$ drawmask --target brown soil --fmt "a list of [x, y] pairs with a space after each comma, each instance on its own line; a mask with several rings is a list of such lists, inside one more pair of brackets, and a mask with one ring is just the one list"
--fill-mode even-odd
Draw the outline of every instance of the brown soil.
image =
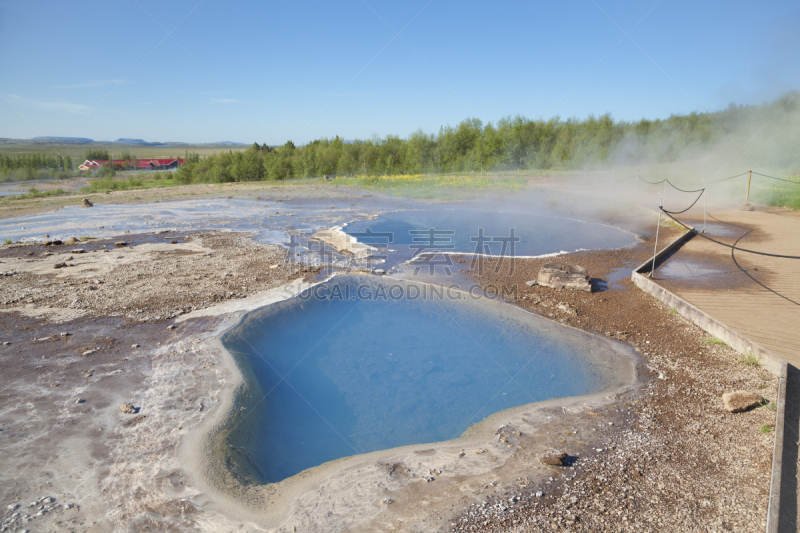
[[[724, 411], [721, 394], [735, 390], [750, 390], [774, 401], [778, 380], [763, 368], [743, 365], [738, 354], [726, 346], [708, 343], [708, 335], [633, 285], [629, 278], [598, 292], [614, 268], [642, 264], [652, 253], [652, 241], [628, 249], [574, 253], [556, 258], [485, 262], [482, 274], [473, 269], [471, 277], [486, 289], [503, 286], [515, 304], [559, 322], [630, 343], [644, 356], [652, 378], [637, 397], [622, 398], [605, 412], [596, 412], [599, 425], [616, 417], [622, 421], [604, 429], [601, 444], [551, 440], [553, 447], [581, 457], [570, 467], [553, 467], [553, 486], [539, 498], [532, 492], [509, 486], [468, 507], [452, 521], [455, 531], [759, 531], [765, 528], [773, 441], [774, 411], [764, 406], [738, 415]], [[587, 268], [595, 288], [593, 293], [558, 291], [538, 286], [529, 287], [523, 282], [535, 279], [541, 264], [554, 261], [575, 264]], [[673, 239], [679, 232], [670, 228], [660, 234]]]

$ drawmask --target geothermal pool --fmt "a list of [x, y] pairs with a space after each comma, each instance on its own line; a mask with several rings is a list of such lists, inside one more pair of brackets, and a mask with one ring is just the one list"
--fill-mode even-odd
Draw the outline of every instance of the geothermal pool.
[[[611, 249], [632, 245], [635, 241], [635, 236], [618, 228], [594, 221], [577, 219], [536, 207], [528, 211], [485, 210], [460, 206], [456, 207], [445, 206], [438, 209], [403, 210], [382, 214], [373, 220], [361, 220], [344, 226], [344, 231], [362, 242], [381, 248], [397, 250], [400, 261], [405, 261], [418, 254], [439, 251], [500, 256], [533, 256], [585, 249]], [[387, 263], [397, 263], [395, 254], [387, 253]]]
[[265, 482], [276, 482], [334, 459], [393, 447], [453, 439], [484, 418], [505, 409], [551, 398], [581, 395], [609, 388], [618, 378], [619, 356], [606, 340], [555, 324], [512, 306], [441, 287], [372, 276], [340, 275], [297, 297], [250, 313], [241, 324], [224, 336], [223, 342], [241, 367], [248, 389], [239, 400], [244, 416], [235, 423], [230, 443], [241, 450]]

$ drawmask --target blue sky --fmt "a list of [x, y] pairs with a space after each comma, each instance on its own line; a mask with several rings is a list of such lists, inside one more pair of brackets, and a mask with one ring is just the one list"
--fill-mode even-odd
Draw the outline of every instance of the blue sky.
[[578, 117], [609, 112], [615, 119], [666, 118], [669, 114], [721, 109], [731, 102], [753, 104], [769, 100], [790, 89], [800, 89], [800, 6], [795, 2], [570, 1], [556, 2], [460, 2], [440, 0], [247, 2], [126, 0], [69, 2], [25, 0], [0, 0], [0, 137], [74, 136], [105, 140], [128, 137], [157, 141], [212, 142], [226, 140], [279, 144], [291, 139], [298, 145], [320, 137], [364, 138], [394, 134], [404, 137], [419, 128], [429, 133], [472, 116], [489, 123], [509, 115]]

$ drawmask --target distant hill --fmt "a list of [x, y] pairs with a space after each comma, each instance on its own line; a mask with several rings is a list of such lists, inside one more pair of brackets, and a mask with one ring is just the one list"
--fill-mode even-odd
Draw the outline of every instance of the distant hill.
[[98, 141], [88, 138], [71, 137], [49, 136], [41, 136], [28, 139], [22, 139], [0, 138], [0, 144], [73, 144], [77, 145], [90, 144], [112, 144], [129, 145], [147, 147], [180, 147], [203, 146], [213, 147], [216, 146], [247, 146], [249, 143], [226, 141], [207, 143], [190, 143], [177, 141], [163, 142], [150, 142], [142, 139], [130, 138], [119, 138], [114, 141]]
[[45, 136], [31, 138], [31, 141], [35, 142], [48, 143], [71, 144], [86, 144], [95, 143], [92, 139], [87, 138], [67, 137]]

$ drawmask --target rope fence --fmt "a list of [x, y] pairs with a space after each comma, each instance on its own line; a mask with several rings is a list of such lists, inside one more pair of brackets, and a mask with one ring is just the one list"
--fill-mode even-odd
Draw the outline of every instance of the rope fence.
[[702, 233], [698, 232], [691, 227], [674, 217], [671, 213], [661, 208], [659, 209], [672, 220], [686, 229], [691, 231], [695, 231], [696, 234], [710, 241], [722, 246], [738, 251], [764, 256], [777, 258], [790, 259], [800, 259], [800, 256], [795, 256], [769, 253], [752, 250], [747, 249], [725, 243], [712, 238]]
[[[659, 215], [656, 230], [655, 246], [650, 277], [652, 277], [656, 264], [659, 230], [662, 213], [680, 226], [709, 241], [729, 249], [762, 256], [785, 259], [800, 259], [800, 256], [796, 256], [757, 251], [744, 248], [722, 242], [705, 234], [705, 221], [706, 217], [705, 198], [707, 190], [707, 185], [731, 180], [742, 177], [748, 176], [746, 197], [745, 202], [749, 201], [752, 177], [754, 175], [769, 179], [800, 186], [800, 179], [789, 179], [768, 175], [750, 170], [742, 173], [708, 182], [701, 180], [705, 186], [701, 189], [689, 190], [678, 187], [667, 178], [657, 181], [650, 181], [636, 175], [637, 180], [650, 185], [659, 185], [664, 184], [664, 192], [661, 196], [661, 203], [659, 207]], [[666, 184], [674, 189], [686, 193], [699, 193], [692, 203], [684, 209], [674, 211], [665, 209], [663, 205], [666, 194]], [[699, 202], [703, 198], [703, 228], [700, 232], [675, 217], [690, 210]], [[770, 190], [770, 200], [772, 196], [773, 186], [754, 185], [759, 190]], [[791, 190], [784, 187], [779, 187], [778, 190]], [[629, 177], [622, 181], [628, 181], [634, 177]]]

